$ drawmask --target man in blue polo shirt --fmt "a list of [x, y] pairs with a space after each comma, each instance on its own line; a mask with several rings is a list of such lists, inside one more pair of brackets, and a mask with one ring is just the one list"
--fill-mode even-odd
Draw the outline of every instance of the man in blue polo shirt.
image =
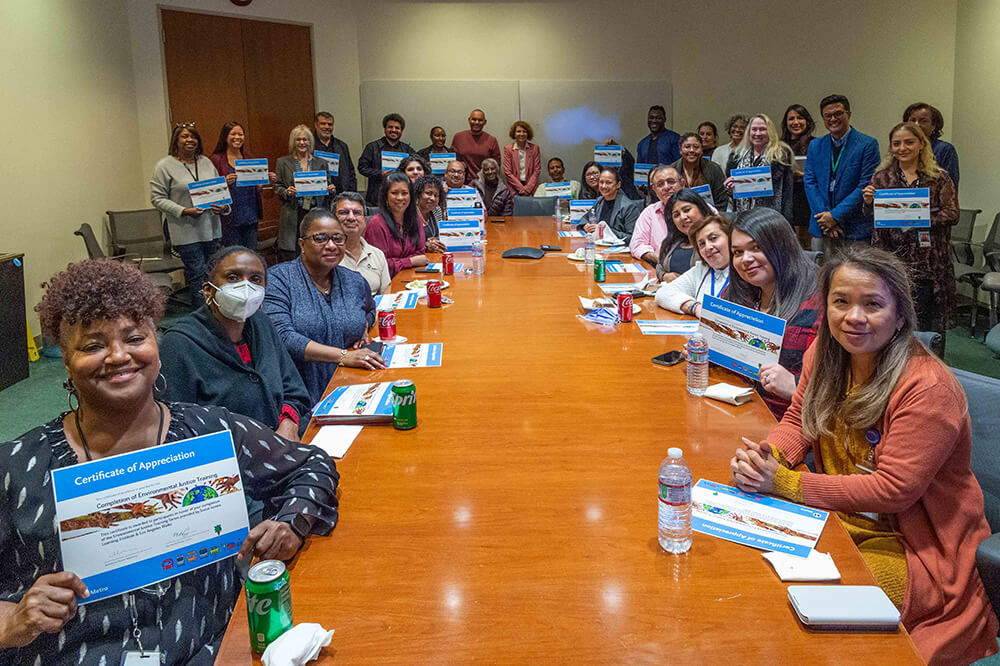
[[647, 123], [650, 133], [640, 141], [637, 147], [637, 162], [641, 164], [670, 164], [680, 159], [679, 140], [679, 134], [665, 127], [666, 119], [666, 113], [664, 107], [659, 105], [654, 105], [648, 110]]
[[880, 160], [878, 140], [850, 127], [851, 112], [849, 100], [844, 95], [829, 95], [821, 101], [820, 108], [824, 123], [829, 134], [812, 141], [809, 146], [803, 180], [812, 215], [810, 226], [813, 250], [828, 252], [845, 243], [856, 242], [870, 243], [873, 222], [862, 212], [862, 190], [869, 184]]

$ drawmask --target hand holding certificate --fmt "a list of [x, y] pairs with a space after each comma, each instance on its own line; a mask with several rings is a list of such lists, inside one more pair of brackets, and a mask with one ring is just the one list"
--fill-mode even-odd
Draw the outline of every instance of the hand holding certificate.
[[232, 204], [228, 186], [224, 177], [217, 177], [187, 184], [194, 208], [208, 209], [214, 206], [222, 206]]
[[907, 189], [890, 189], [876, 190], [873, 197], [874, 223], [874, 228], [927, 228], [931, 227], [930, 211], [929, 188], [911, 188]]
[[772, 173], [770, 166], [763, 166], [738, 169], [732, 169], [731, 174], [733, 185], [733, 199], [766, 197], [773, 196]]
[[386, 151], [381, 151], [381, 167], [383, 173], [388, 173], [396, 170], [403, 159], [405, 159], [408, 155], [407, 153]]
[[263, 158], [258, 158], [254, 159], [239, 159], [234, 161], [234, 165], [237, 177], [236, 182], [237, 186], [250, 186], [265, 185], [269, 184], [269, 178], [267, 170], [267, 160]]
[[318, 196], [323, 196], [328, 193], [327, 184], [327, 171], [306, 171], [304, 172], [294, 172], [294, 184], [297, 197]]
[[758, 381], [761, 366], [777, 363], [783, 340], [785, 320], [706, 294], [702, 302], [700, 331], [709, 342], [709, 361]]
[[618, 145], [594, 145], [594, 161], [598, 162], [601, 166], [610, 166], [621, 167], [622, 163], [622, 146]]

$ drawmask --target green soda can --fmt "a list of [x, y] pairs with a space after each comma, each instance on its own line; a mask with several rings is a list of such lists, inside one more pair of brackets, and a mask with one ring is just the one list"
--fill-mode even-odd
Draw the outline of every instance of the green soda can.
[[603, 256], [597, 255], [594, 260], [594, 268], [593, 270], [595, 282], [605, 282], [606, 278], [606, 260]]
[[417, 426], [417, 404], [414, 384], [412, 380], [402, 379], [393, 382], [391, 389], [393, 409], [393, 424], [396, 429], [408, 430]]
[[276, 560], [266, 560], [258, 563], [250, 568], [245, 587], [251, 648], [258, 653], [263, 653], [268, 645], [293, 626], [292, 611], [289, 575], [283, 562]]

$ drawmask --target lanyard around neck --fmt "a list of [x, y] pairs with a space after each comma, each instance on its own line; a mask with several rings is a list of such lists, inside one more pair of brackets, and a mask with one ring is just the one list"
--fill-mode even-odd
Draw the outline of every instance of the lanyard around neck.
[[725, 282], [721, 286], [717, 292], [715, 286], [715, 270], [710, 267], [711, 285], [711, 289], [710, 294], [714, 297], [718, 297], [728, 284], [729, 280], [728, 273]]

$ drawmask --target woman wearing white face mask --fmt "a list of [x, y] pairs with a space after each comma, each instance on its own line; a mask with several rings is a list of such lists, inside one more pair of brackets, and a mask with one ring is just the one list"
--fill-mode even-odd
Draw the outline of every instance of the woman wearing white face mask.
[[298, 440], [300, 423], [304, 425], [311, 406], [309, 395], [297, 369], [267, 315], [260, 311], [267, 278], [266, 265], [257, 253], [241, 246], [230, 246], [217, 251], [208, 264], [208, 281], [202, 287], [207, 304], [176, 322], [163, 334], [160, 349], [163, 376], [166, 380], [164, 400], [222, 406], [236, 413], [248, 416], [275, 430], [278, 435], [294, 441]]

